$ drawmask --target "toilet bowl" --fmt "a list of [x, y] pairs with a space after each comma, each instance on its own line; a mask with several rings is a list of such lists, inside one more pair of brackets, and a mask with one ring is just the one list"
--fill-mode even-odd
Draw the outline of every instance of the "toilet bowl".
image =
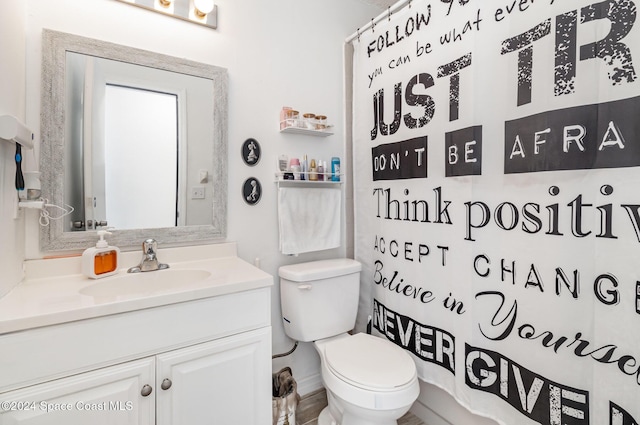
[[326, 390], [329, 404], [323, 411], [318, 420], [318, 425], [397, 425], [397, 420], [409, 410], [420, 393], [415, 364], [406, 352], [388, 341], [368, 334], [359, 333], [351, 336], [346, 334], [317, 341], [313, 343], [320, 356], [322, 381]]
[[279, 269], [282, 316], [285, 333], [293, 339], [303, 342], [312, 342], [320, 356], [322, 381], [327, 392], [328, 404], [318, 419], [318, 425], [397, 425], [397, 419], [406, 413], [419, 395], [419, 386], [415, 364], [412, 358], [405, 350], [385, 339], [362, 333], [351, 335], [347, 333], [354, 328], [358, 305], [361, 264], [352, 259], [334, 259], [284, 266]]

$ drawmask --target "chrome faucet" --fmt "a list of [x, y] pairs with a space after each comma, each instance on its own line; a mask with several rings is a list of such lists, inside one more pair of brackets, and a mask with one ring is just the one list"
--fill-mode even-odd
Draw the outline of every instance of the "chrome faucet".
[[134, 273], [152, 271], [165, 269], [170, 268], [168, 264], [161, 263], [158, 261], [156, 252], [157, 248], [157, 242], [151, 238], [144, 241], [142, 245], [143, 251], [143, 256], [141, 261], [139, 265], [128, 269], [128, 273]]

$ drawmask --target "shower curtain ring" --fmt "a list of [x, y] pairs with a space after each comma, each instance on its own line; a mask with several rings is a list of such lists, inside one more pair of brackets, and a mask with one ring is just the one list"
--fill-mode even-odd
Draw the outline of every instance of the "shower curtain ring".
[[372, 33], [375, 32], [375, 25], [373, 17], [371, 20], [371, 27]]
[[409, 0], [409, 8], [411, 8], [412, 2], [412, 0]]
[[391, 16], [390, 5], [388, 8], [388, 21], [389, 21], [391, 20]]
[[360, 40], [360, 28], [357, 28], [356, 34], [357, 32], [357, 38], [359, 42]]

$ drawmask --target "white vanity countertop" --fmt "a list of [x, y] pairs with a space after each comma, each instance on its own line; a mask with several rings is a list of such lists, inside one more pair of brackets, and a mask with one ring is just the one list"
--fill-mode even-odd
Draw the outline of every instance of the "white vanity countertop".
[[137, 251], [121, 253], [120, 260], [121, 267], [116, 275], [94, 280], [80, 274], [81, 266], [80, 257], [25, 261], [25, 280], [0, 299], [0, 335], [21, 330], [86, 319], [164, 305], [235, 293], [273, 285], [273, 277], [241, 259], [237, 257], [235, 242], [221, 244], [176, 248], [158, 249], [158, 261], [171, 265], [169, 269], [137, 274], [152, 278], [161, 276], [150, 274], [167, 272], [180, 277], [183, 270], [197, 270], [210, 276], [199, 280], [159, 286], [150, 291], [101, 295], [86, 295], [81, 292], [94, 284], [108, 286], [111, 282], [123, 284], [122, 278], [128, 279], [134, 275], [126, 273], [128, 268], [138, 264], [143, 254]]

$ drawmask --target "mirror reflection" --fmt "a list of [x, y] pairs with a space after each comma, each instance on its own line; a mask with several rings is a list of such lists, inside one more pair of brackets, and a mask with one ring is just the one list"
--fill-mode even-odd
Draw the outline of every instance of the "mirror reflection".
[[[211, 223], [212, 194], [211, 167], [213, 128], [213, 80], [71, 52], [66, 53], [66, 88], [67, 110], [73, 112], [66, 115], [66, 145], [68, 174], [65, 187], [65, 203], [74, 207], [71, 231], [94, 229], [107, 226], [119, 229], [152, 228]], [[197, 181], [188, 184], [189, 173], [197, 174]]]
[[141, 241], [153, 235], [160, 243], [206, 242], [226, 236], [227, 73], [226, 69], [142, 50], [44, 29], [43, 34], [42, 118], [41, 168], [43, 196], [58, 205], [74, 206], [74, 215], [41, 228], [41, 247], [43, 251], [83, 249], [95, 242], [94, 229], [109, 227], [113, 233], [109, 242], [120, 247], [138, 247]]
[[[134, 87], [127, 87], [107, 84], [105, 95], [105, 125], [104, 152], [93, 151], [93, 177], [92, 192], [87, 196], [92, 202], [94, 222], [108, 221], [109, 225], [119, 229], [128, 229], [144, 227], [168, 227], [177, 225], [185, 204], [180, 202], [178, 187], [180, 180], [178, 158], [185, 153], [179, 149], [177, 109], [178, 99], [176, 94], [161, 93]], [[97, 161], [104, 161], [104, 174], [97, 175], [95, 166]]]

